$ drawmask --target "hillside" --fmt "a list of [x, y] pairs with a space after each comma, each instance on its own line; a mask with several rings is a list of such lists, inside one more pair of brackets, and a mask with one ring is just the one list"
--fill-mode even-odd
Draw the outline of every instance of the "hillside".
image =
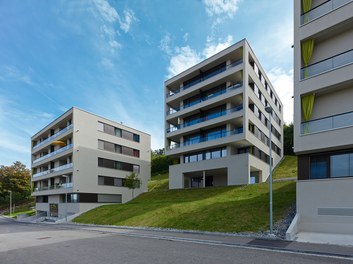
[[[149, 184], [150, 192], [141, 195], [132, 201], [126, 204], [112, 205], [106, 205], [90, 211], [76, 218], [74, 222], [102, 224], [125, 226], [140, 226], [213, 231], [228, 232], [257, 231], [262, 231], [268, 229], [269, 209], [269, 195], [268, 191], [269, 187], [268, 183], [252, 185], [232, 187], [218, 187], [202, 189], [167, 190], [168, 186], [168, 174], [153, 176]], [[295, 181], [275, 182], [273, 188], [274, 221], [281, 219], [295, 200]], [[283, 162], [277, 170], [284, 166], [294, 170], [295, 161], [292, 166], [287, 162]]]

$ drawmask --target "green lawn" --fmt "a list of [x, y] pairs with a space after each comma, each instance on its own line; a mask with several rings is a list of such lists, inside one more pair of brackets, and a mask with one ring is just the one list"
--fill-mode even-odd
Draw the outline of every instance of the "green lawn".
[[159, 174], [152, 176], [150, 181], [148, 183], [148, 189], [149, 191], [162, 190], [168, 190], [169, 186], [169, 174], [167, 173], [162, 173], [164, 174]]
[[295, 156], [285, 156], [284, 160], [282, 162], [279, 167], [276, 168], [273, 174], [273, 178], [275, 179], [288, 178], [293, 177], [297, 177], [297, 157]]
[[[141, 195], [129, 203], [116, 205], [108, 205], [97, 208], [86, 213], [76, 218], [74, 222], [128, 226], [141, 226], [212, 231], [229, 232], [256, 231], [268, 229], [269, 207], [268, 183], [252, 185], [232, 187], [218, 187], [202, 189], [164, 190], [168, 183], [166, 179], [166, 175], [159, 175], [161, 184], [157, 184], [159, 180], [153, 177], [149, 187], [154, 190]], [[274, 220], [276, 221], [283, 217], [289, 207], [295, 200], [295, 182], [278, 182], [274, 184]]]

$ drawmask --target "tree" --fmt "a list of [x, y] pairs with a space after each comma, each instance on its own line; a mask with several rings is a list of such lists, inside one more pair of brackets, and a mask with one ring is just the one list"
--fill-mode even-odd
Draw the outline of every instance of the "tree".
[[138, 174], [134, 172], [130, 173], [132, 174], [126, 176], [124, 186], [127, 187], [132, 190], [132, 198], [134, 198], [134, 189], [139, 188], [140, 188], [141, 184], [141, 182], [139, 178], [138, 179]]
[[172, 165], [173, 161], [169, 157], [165, 156], [165, 152], [164, 148], [162, 149], [160, 149], [152, 151], [151, 158], [151, 171], [152, 175], [154, 175], [158, 173], [163, 173], [168, 171], [169, 167], [169, 165]]
[[294, 155], [293, 148], [293, 123], [288, 124], [290, 125], [284, 124], [283, 128], [284, 134], [284, 154], [287, 155]]
[[31, 196], [31, 180], [30, 171], [25, 165], [18, 161], [9, 166], [0, 165], [0, 205], [8, 204], [9, 198], [9, 190], [12, 194], [13, 203], [20, 203], [29, 200]]

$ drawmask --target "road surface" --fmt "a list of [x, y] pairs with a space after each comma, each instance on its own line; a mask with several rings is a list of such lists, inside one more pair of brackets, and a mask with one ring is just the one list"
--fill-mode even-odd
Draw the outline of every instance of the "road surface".
[[268, 241], [250, 238], [204, 234], [181, 233], [102, 227], [75, 225], [60, 225], [19, 223], [13, 220], [0, 217], [0, 264], [15, 264], [72, 264], [97, 264], [118, 263], [141, 264], [154, 263], [191, 263], [195, 264], [222, 263], [302, 263], [353, 263], [353, 247], [341, 247], [333, 246], [326, 248], [319, 245], [307, 245], [299, 243], [284, 241]]

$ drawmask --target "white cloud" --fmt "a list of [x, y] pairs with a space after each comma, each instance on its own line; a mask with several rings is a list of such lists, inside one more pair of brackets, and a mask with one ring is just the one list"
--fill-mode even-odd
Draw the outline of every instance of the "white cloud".
[[283, 69], [278, 67], [274, 67], [276, 68], [271, 69], [267, 74], [278, 95], [279, 96], [284, 108], [283, 110], [284, 120], [287, 124], [293, 122], [293, 97], [292, 99], [293, 93], [293, 70], [287, 71], [287, 72]]
[[112, 23], [116, 21], [119, 17], [119, 16], [115, 8], [114, 8], [105, 0], [95, 0], [94, 2], [103, 19], [108, 22]]
[[238, 10], [238, 6], [241, 1], [242, 0], [203, 0], [204, 5], [206, 10], [206, 12], [210, 17], [214, 17], [215, 19], [213, 25], [214, 26], [221, 23], [222, 22], [227, 18], [232, 18]]
[[187, 69], [193, 66], [202, 60], [202, 58], [200, 54], [199, 54], [189, 46], [185, 46], [180, 48], [178, 47], [175, 48], [176, 55], [172, 56], [170, 60], [170, 63], [168, 69], [168, 76], [171, 77], [178, 74]]
[[126, 9], [123, 11], [124, 15], [124, 19], [121, 19], [120, 16], [118, 18], [120, 26], [120, 27], [125, 33], [129, 32], [131, 26], [134, 22], [138, 21], [136, 17], [135, 16], [133, 11], [129, 9]]
[[209, 16], [215, 16], [226, 15], [232, 18], [238, 9], [238, 5], [240, 1], [241, 0], [203, 0], [204, 6], [205, 4], [206, 11]]
[[169, 33], [166, 33], [163, 37], [160, 42], [159, 48], [164, 52], [169, 55], [172, 53], [172, 49], [170, 47], [171, 37]]
[[225, 41], [220, 40], [222, 39], [218, 39], [218, 42], [214, 42], [209, 36], [206, 41], [205, 48], [200, 52], [198, 52], [187, 45], [183, 47], [177, 47], [170, 53], [165, 52], [171, 56], [170, 61], [168, 68], [168, 77], [172, 77], [193, 66], [203, 60], [208, 58], [224, 49], [228, 47], [232, 44], [233, 38], [232, 36], [228, 35]]
[[208, 58], [217, 53], [223, 50], [233, 44], [233, 37], [230, 35], [228, 35], [226, 40], [222, 42], [222, 40], [221, 39], [217, 40], [221, 42], [215, 43], [211, 43], [211, 40], [208, 36], [208, 40], [206, 46], [206, 47], [202, 52], [205, 58]]
[[24, 83], [29, 85], [33, 85], [33, 83], [30, 76], [21, 72], [18, 68], [12, 65], [0, 65], [0, 80], [7, 81], [23, 82]]
[[187, 42], [188, 41], [189, 33], [185, 33], [183, 36], [184, 41]]

